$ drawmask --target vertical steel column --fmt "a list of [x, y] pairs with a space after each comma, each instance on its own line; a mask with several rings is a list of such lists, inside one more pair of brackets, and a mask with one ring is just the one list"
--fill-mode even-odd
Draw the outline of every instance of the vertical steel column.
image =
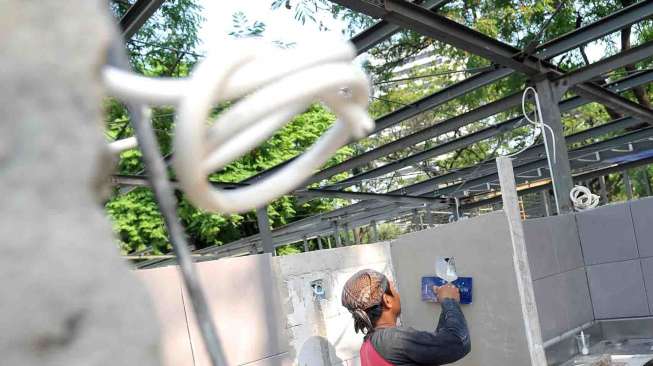
[[601, 197], [603, 201], [603, 204], [607, 204], [608, 202], [607, 188], [605, 178], [605, 176], [600, 176], [599, 178], [600, 192], [599, 192]]
[[338, 249], [338, 247], [342, 247], [342, 244], [339, 231], [339, 225], [340, 227], [338, 220], [335, 220], [334, 223], [334, 229], [335, 245]]
[[357, 245], [361, 244], [360, 235], [356, 235], [356, 228], [354, 227], [351, 229], [354, 241], [354, 244]]
[[321, 237], [319, 236], [317, 236], [317, 240], [318, 250], [322, 250], [323, 249]]
[[304, 252], [308, 252], [309, 250], [308, 244], [307, 237], [305, 234], [303, 237], [303, 246]]
[[459, 201], [458, 197], [454, 197], [455, 206], [453, 212], [454, 221], [458, 221], [460, 218], [460, 208]]
[[345, 222], [343, 226], [344, 237], [344, 245], [351, 245], [351, 242], [349, 234], [349, 223], [347, 222]]
[[[547, 79], [536, 82], [536, 87], [539, 97], [541, 108], [541, 116], [543, 123], [552, 129], [544, 128], [542, 132], [546, 138], [547, 151], [549, 166], [556, 206], [558, 214], [572, 212], [573, 210], [569, 195], [573, 186], [573, 181], [563, 127], [561, 120], [561, 113], [559, 108], [559, 104], [561, 97], [566, 90], [555, 86]], [[553, 137], [551, 134], [551, 129], [553, 132]]]
[[426, 207], [427, 217], [428, 227], [433, 227], [435, 224], [433, 209], [431, 205], [427, 205]]
[[267, 205], [266, 207], [258, 208], [256, 211], [257, 221], [259, 229], [259, 233], [264, 254], [265, 253], [271, 253], [274, 257], [275, 253], [275, 250], [272, 236], [269, 224], [269, 221], [267, 213]]
[[648, 166], [644, 166], [643, 169], [643, 173], [644, 185], [645, 191], [647, 196], [651, 196], [652, 192], [650, 177], [648, 173]]
[[419, 225], [419, 216], [418, 209], [413, 209], [412, 212], [412, 230], [414, 231], [418, 231], [420, 230]]
[[379, 235], [378, 231], [377, 224], [376, 220], [372, 220], [370, 224], [370, 225], [372, 229], [372, 242], [376, 242], [375, 243], [379, 241]]
[[633, 199], [633, 190], [631, 181], [627, 169], [622, 172], [624, 184], [627, 197], [628, 201]]
[[542, 190], [540, 193], [546, 217], [551, 216], [551, 212], [550, 205], [548, 190]]

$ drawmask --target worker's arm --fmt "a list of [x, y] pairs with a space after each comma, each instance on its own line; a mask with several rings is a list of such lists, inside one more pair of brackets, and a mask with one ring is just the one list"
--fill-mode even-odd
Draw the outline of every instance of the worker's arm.
[[419, 363], [428, 364], [442, 364], [454, 362], [460, 359], [469, 353], [471, 349], [471, 344], [466, 321], [459, 305], [460, 297], [459, 290], [452, 286], [434, 288], [441, 305], [441, 312], [436, 330], [432, 337], [424, 337], [430, 341], [423, 347], [422, 352], [415, 352], [414, 361]]
[[375, 346], [384, 358], [394, 364], [402, 364], [411, 363], [430, 366], [447, 364], [459, 360], [470, 352], [471, 346], [467, 325], [457, 299], [457, 289], [448, 288], [437, 290], [442, 310], [437, 328], [435, 332], [418, 331], [413, 329], [399, 328], [392, 328], [375, 335], [379, 338], [372, 337], [376, 342]]

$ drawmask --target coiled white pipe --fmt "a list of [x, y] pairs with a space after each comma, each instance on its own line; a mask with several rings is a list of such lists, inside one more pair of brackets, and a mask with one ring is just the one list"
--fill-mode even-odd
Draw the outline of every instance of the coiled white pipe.
[[[366, 76], [352, 61], [356, 54], [352, 45], [347, 42], [328, 43], [288, 50], [281, 50], [250, 41], [235, 41], [223, 45], [220, 52], [211, 52], [195, 69], [190, 77], [185, 79], [162, 79], [148, 78], [107, 66], [103, 72], [104, 82], [110, 92], [119, 97], [151, 105], [172, 104], [179, 106], [173, 142], [175, 157], [173, 162], [181, 188], [193, 204], [202, 209], [226, 213], [244, 212], [260, 207], [298, 187], [320, 167], [341, 147], [355, 139], [364, 137], [373, 129], [374, 123], [366, 111], [369, 95], [369, 82]], [[310, 149], [274, 174], [251, 186], [230, 190], [215, 188], [208, 180], [208, 174], [224, 167], [270, 137], [293, 116], [300, 113], [315, 101], [321, 101], [335, 113], [339, 119]], [[207, 126], [207, 118], [214, 104], [237, 100], [233, 106], [219, 117], [212, 126]]]
[[589, 209], [597, 207], [599, 203], [600, 197], [594, 194], [586, 187], [577, 185], [570, 192], [570, 198], [575, 208], [580, 211]]

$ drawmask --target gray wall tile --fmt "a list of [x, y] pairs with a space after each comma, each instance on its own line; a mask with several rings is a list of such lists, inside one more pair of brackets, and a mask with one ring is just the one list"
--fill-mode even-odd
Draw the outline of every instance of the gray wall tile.
[[569, 321], [569, 329], [585, 324], [593, 320], [594, 316], [586, 272], [584, 266], [571, 271], [567, 272], [561, 274], [560, 283], [563, 287]]
[[579, 235], [574, 213], [550, 217], [550, 222], [551, 236], [556, 253], [556, 257], [559, 264], [560, 272], [564, 272], [584, 266]]
[[587, 279], [583, 266], [574, 270], [535, 280], [533, 284], [543, 340], [548, 340], [578, 326], [592, 321], [594, 317]]
[[649, 311], [653, 316], [653, 257], [651, 258], [641, 259], [646, 291], [648, 299], [649, 307]]
[[576, 215], [584, 258], [586, 265], [591, 265], [616, 261], [633, 259], [638, 257], [632, 221], [628, 204], [620, 204], [616, 205], [611, 205], [578, 213]]
[[640, 259], [627, 261], [602, 264], [587, 267], [590, 291], [596, 319], [642, 316], [650, 315], [644, 287], [644, 283]]
[[559, 275], [551, 276], [533, 281], [533, 285], [542, 335], [542, 339], [545, 341], [563, 333], [571, 328], [569, 326], [570, 323], [566, 309], [567, 307], [566, 302], [564, 285], [560, 282], [561, 276]]
[[542, 278], [560, 272], [559, 266], [555, 256], [555, 250], [551, 238], [550, 221], [550, 217], [545, 218], [528, 220], [523, 222], [525, 240], [529, 264], [531, 271], [531, 275], [534, 280]]
[[631, 210], [640, 257], [653, 257], [653, 198], [646, 198], [631, 202]]

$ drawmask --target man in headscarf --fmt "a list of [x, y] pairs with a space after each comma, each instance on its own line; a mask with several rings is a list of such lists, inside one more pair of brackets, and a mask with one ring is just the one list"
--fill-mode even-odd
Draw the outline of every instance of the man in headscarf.
[[400, 296], [392, 282], [384, 274], [367, 268], [356, 273], [346, 283], [342, 292], [342, 304], [353, 314], [355, 331], [362, 331], [365, 335], [360, 353], [362, 366], [441, 365], [454, 362], [462, 358], [470, 352], [471, 346], [467, 325], [459, 305], [460, 297], [459, 290], [451, 284], [433, 288], [442, 309], [437, 327], [433, 333], [397, 326], [397, 320], [401, 312]]

